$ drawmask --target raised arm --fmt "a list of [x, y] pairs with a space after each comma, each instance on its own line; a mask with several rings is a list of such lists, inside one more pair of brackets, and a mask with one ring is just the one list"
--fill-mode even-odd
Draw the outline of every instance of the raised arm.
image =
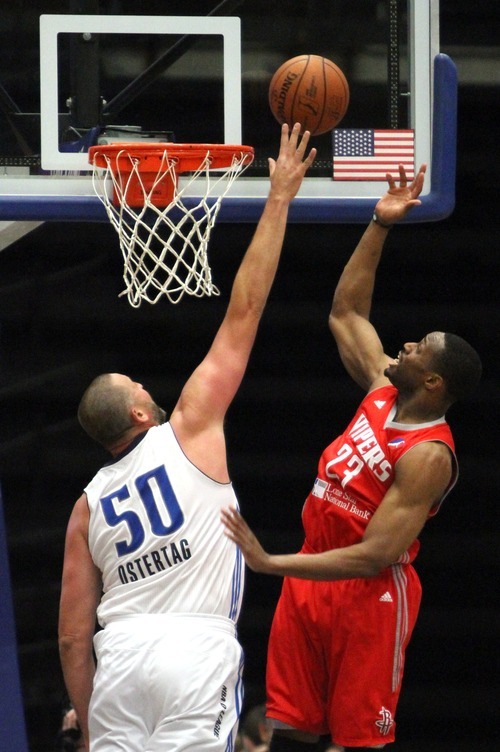
[[[305, 155], [310, 135], [307, 131], [300, 139], [300, 127], [297, 123], [290, 133], [286, 124], [282, 129], [278, 160], [269, 159], [270, 189], [266, 203], [252, 240], [236, 274], [226, 314], [207, 355], [188, 380], [170, 419], [173, 427], [184, 449], [205, 431], [222, 430], [222, 421], [243, 377], [261, 318], [277, 269], [285, 234], [289, 205], [297, 193], [307, 170], [314, 160], [316, 148]], [[197, 461], [190, 450], [190, 459]]]
[[400, 164], [399, 173], [399, 187], [391, 175], [387, 176], [389, 188], [385, 195], [377, 202], [373, 219], [368, 226], [343, 271], [336, 288], [329, 318], [329, 327], [336, 340], [342, 362], [353, 379], [363, 388], [367, 390], [384, 382], [383, 370], [392, 360], [384, 352], [378, 335], [370, 321], [370, 314], [376, 273], [390, 227], [405, 216], [413, 207], [421, 203], [418, 198], [423, 186], [426, 167], [422, 166], [412, 183], [408, 185], [404, 168]]

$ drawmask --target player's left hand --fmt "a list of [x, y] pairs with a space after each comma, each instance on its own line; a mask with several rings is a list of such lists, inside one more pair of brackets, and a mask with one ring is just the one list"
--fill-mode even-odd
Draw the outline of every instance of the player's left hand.
[[234, 507], [221, 509], [221, 520], [225, 528], [225, 534], [239, 546], [248, 566], [254, 571], [259, 572], [265, 572], [267, 568], [266, 565], [270, 556], [262, 547], [257, 538], [241, 515]]
[[419, 197], [423, 187], [426, 169], [426, 165], [422, 164], [413, 181], [408, 184], [405, 168], [400, 163], [399, 168], [399, 185], [392, 174], [387, 174], [387, 179], [389, 188], [385, 195], [379, 200], [375, 208], [377, 215], [384, 224], [391, 225], [403, 218], [412, 208], [421, 204]]

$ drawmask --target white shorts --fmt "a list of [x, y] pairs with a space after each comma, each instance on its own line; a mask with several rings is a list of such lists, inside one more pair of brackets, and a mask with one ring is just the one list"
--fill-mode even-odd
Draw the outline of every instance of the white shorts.
[[233, 750], [241, 708], [243, 692], [242, 685], [243, 651], [236, 638], [234, 623], [224, 617], [180, 614], [133, 616], [112, 622], [94, 637], [97, 666], [89, 712], [90, 752], [228, 752]]

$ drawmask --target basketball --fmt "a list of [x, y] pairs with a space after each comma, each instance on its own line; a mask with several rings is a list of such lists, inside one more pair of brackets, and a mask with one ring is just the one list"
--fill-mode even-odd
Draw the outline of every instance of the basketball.
[[284, 62], [275, 72], [269, 85], [269, 104], [273, 114], [280, 124], [287, 123], [291, 128], [296, 123], [300, 123], [303, 131], [308, 130], [314, 136], [328, 132], [338, 125], [346, 113], [349, 102], [349, 86], [341, 69], [330, 60], [318, 55], [299, 55]]

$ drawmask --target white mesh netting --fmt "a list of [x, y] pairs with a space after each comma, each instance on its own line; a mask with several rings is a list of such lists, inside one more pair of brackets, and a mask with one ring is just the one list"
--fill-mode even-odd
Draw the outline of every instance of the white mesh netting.
[[[235, 149], [228, 166], [213, 172], [210, 150], [202, 157], [198, 168], [184, 177], [181, 188], [177, 185], [176, 159], [164, 151], [156, 174], [145, 183], [138, 159], [129, 154], [119, 152], [120, 159], [99, 154], [107, 162], [104, 168], [97, 167], [95, 157], [93, 163], [93, 184], [95, 192], [104, 205], [110, 221], [118, 234], [124, 263], [125, 288], [120, 295], [126, 295], [131, 306], [139, 307], [144, 300], [154, 305], [163, 294], [173, 303], [177, 303], [185, 293], [197, 297], [219, 295], [219, 291], [213, 282], [207, 254], [208, 243], [222, 200], [235, 180], [253, 160], [248, 151], [239, 153]], [[162, 207], [155, 205], [155, 195], [165, 180], [173, 187], [173, 196], [167, 206]], [[131, 206], [128, 202], [132, 187], [140, 192], [140, 206]], [[186, 195], [195, 180], [201, 180], [196, 197]], [[111, 181], [115, 199], [107, 192]], [[123, 158], [127, 166], [123, 170]]]

